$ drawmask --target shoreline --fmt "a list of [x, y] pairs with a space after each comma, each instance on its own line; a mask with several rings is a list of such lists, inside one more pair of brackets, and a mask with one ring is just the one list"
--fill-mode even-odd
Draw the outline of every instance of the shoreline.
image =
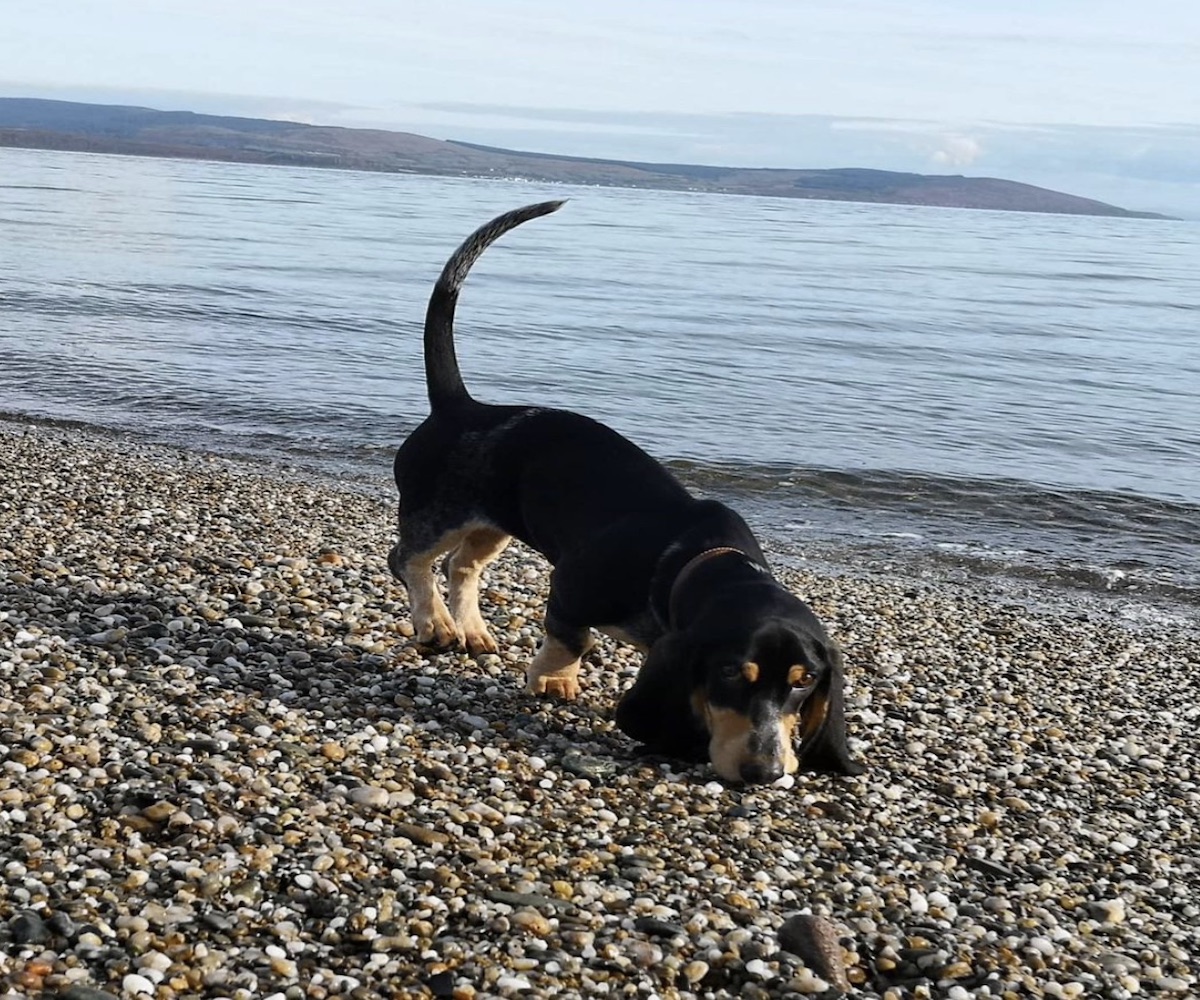
[[[723, 501], [746, 517], [777, 567], [806, 571], [819, 576], [847, 576], [955, 593], [963, 590], [1002, 603], [1120, 623], [1130, 628], [1153, 632], [1163, 627], [1192, 629], [1200, 642], [1197, 588], [1147, 564], [1139, 570], [1099, 564], [1031, 542], [1050, 562], [1030, 562], [1016, 540], [1005, 545], [998, 537], [937, 540], [907, 529], [923, 530], [921, 526], [896, 521], [892, 510], [864, 508], [857, 517], [876, 520], [881, 527], [869, 535], [854, 535], [841, 526], [830, 526], [830, 509], [820, 506], [820, 498], [764, 505], [759, 483], [749, 490], [696, 475], [694, 466], [667, 461], [668, 468], [693, 492]], [[38, 432], [95, 441], [113, 448], [143, 450], [169, 461], [213, 461], [254, 474], [352, 491], [391, 504], [396, 490], [390, 476], [391, 449], [369, 465], [359, 459], [337, 462], [315, 452], [290, 455], [222, 447], [191, 449], [182, 441], [138, 430], [41, 415], [0, 412], [0, 434]], [[814, 531], [796, 525], [810, 515], [821, 525]]]
[[[611, 722], [612, 701], [637, 670], [637, 655], [603, 638], [577, 704], [544, 703], [521, 694], [520, 671], [539, 640], [546, 563], [515, 545], [485, 575], [483, 610], [503, 649], [497, 656], [426, 655], [411, 644], [406, 598], [383, 564], [395, 520], [393, 504], [363, 491], [106, 435], [0, 423], [0, 857], [0, 983], [21, 992], [88, 986], [111, 993], [233, 997], [413, 994], [463, 997], [620, 995], [631, 984], [665, 996], [820, 996], [840, 974], [860, 997], [1188, 994], [1200, 952], [1197, 699], [1200, 669], [1194, 630], [1164, 623], [1149, 629], [996, 599], [982, 583], [954, 587], [786, 568], [777, 575], [813, 605], [846, 650], [851, 746], [869, 770], [859, 778], [801, 776], [750, 792], [718, 784], [710, 768], [642, 758]], [[806, 911], [827, 921], [839, 943], [803, 961], [777, 943], [784, 921]]]

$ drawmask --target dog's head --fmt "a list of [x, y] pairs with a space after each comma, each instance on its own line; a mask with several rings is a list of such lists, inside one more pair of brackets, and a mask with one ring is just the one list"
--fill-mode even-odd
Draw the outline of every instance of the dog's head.
[[717, 773], [726, 780], [765, 784], [798, 770], [859, 774], [863, 769], [850, 758], [845, 732], [842, 657], [835, 644], [781, 619], [759, 626], [742, 649], [718, 646], [702, 654], [692, 693], [692, 709], [709, 733], [709, 757]]

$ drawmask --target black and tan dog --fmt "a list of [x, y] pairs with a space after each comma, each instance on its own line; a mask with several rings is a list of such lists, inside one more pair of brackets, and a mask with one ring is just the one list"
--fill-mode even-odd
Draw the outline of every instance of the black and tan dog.
[[[719, 775], [733, 781], [768, 782], [800, 769], [858, 773], [846, 746], [841, 656], [810, 609], [775, 580], [751, 531], [738, 515], [718, 502], [693, 498], [665, 468], [617, 432], [568, 410], [482, 404], [469, 396], [460, 375], [452, 336], [457, 294], [471, 266], [494, 240], [525, 221], [556, 211], [562, 202], [546, 202], [503, 214], [471, 235], [449, 259], [431, 295], [424, 326], [424, 357], [431, 412], [395, 455], [395, 476], [400, 495], [400, 542], [389, 555], [389, 568], [407, 586], [419, 641], [441, 647], [463, 644], [472, 655], [498, 649], [482, 619], [478, 602], [481, 571], [515, 536], [553, 563], [544, 639], [526, 675], [529, 692], [569, 699], [577, 697], [580, 659], [592, 643], [592, 627], [634, 645], [647, 653], [638, 677], [617, 707], [618, 726], [663, 755], [711, 760]], [[446, 552], [449, 608], [434, 582], [434, 564]]]

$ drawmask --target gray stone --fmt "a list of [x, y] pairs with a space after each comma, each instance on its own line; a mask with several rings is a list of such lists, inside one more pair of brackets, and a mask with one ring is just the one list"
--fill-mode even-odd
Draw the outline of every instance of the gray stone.
[[850, 986], [846, 973], [845, 964], [836, 929], [826, 918], [817, 915], [797, 914], [787, 919], [779, 929], [778, 938], [781, 948], [799, 957], [812, 972], [843, 992], [848, 991]]
[[13, 941], [19, 944], [40, 944], [49, 941], [51, 937], [51, 932], [39, 914], [29, 909], [19, 914], [10, 921], [9, 931]]

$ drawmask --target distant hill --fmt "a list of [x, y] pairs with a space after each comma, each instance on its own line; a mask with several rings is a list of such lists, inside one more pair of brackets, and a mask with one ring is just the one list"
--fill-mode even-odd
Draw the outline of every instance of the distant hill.
[[1137, 218], [1164, 218], [1153, 213], [1135, 212], [1093, 200], [1002, 179], [908, 173], [856, 168], [811, 170], [644, 163], [525, 152], [430, 138], [412, 133], [306, 125], [291, 122], [34, 99], [0, 98], [0, 146], [471, 177], [505, 177], [551, 182], [844, 201]]

